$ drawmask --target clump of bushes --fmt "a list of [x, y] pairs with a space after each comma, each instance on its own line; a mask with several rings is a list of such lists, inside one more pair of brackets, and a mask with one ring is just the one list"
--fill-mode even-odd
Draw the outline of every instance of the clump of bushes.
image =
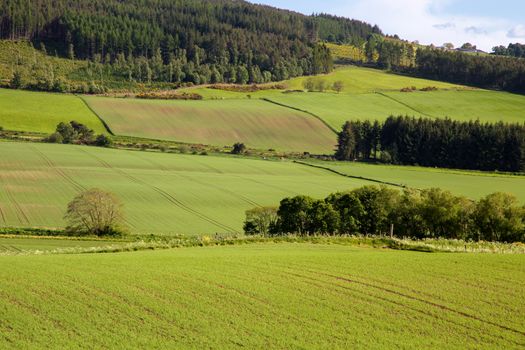
[[410, 87], [406, 87], [401, 89], [400, 92], [412, 92], [417, 91], [417, 88], [414, 86]]
[[427, 86], [429, 87], [425, 87], [420, 90], [424, 92], [438, 91], [438, 88], [434, 86]]
[[273, 235], [296, 234], [303, 236], [316, 235], [351, 235], [355, 234], [376, 235], [384, 235], [391, 234], [398, 237], [410, 237], [419, 239], [434, 238], [508, 242], [525, 242], [525, 207], [519, 205], [518, 200], [510, 194], [498, 193], [489, 195], [476, 202], [440, 189], [429, 189], [421, 191], [407, 189], [402, 192], [382, 186], [367, 186], [352, 191], [331, 194], [323, 200], [318, 200], [305, 196], [299, 196], [283, 199], [277, 209], [264, 209], [257, 208], [247, 212], [244, 226], [246, 234], [268, 234]]
[[248, 85], [232, 84], [214, 84], [209, 86], [209, 88], [219, 90], [244, 93], [255, 92], [265, 90], [282, 90], [286, 89], [286, 85], [282, 84], [252, 84]]
[[99, 147], [108, 147], [112, 146], [113, 142], [111, 138], [106, 135], [102, 134], [99, 134], [96, 138], [93, 144]]
[[137, 98], [142, 99], [148, 99], [169, 100], [202, 100], [203, 96], [199, 94], [195, 93], [182, 92], [182, 93], [157, 92], [156, 92], [143, 92], [145, 93], [140, 93], [136, 95]]
[[306, 79], [303, 83], [303, 88], [309, 92], [323, 92], [328, 89], [331, 89], [339, 93], [344, 90], [344, 81], [335, 81], [331, 86], [324, 78], [312, 77]]
[[112, 140], [107, 136], [103, 134], [100, 134], [95, 137], [94, 131], [83, 124], [75, 121], [71, 121], [67, 123], [62, 122], [58, 124], [54, 133], [45, 138], [45, 142], [51, 143], [74, 144], [78, 144], [93, 145], [103, 147], [108, 147], [112, 145]]

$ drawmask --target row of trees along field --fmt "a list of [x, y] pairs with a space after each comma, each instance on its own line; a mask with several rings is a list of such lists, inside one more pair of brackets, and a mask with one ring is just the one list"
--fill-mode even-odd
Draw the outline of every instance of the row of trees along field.
[[369, 160], [373, 158], [377, 159], [379, 154], [383, 161], [390, 162], [397, 164], [494, 171], [521, 172], [525, 171], [525, 124], [483, 123], [477, 121], [463, 122], [446, 119], [435, 119], [391, 116], [384, 123], [365, 121], [350, 121], [345, 124], [338, 137], [338, 146], [335, 157], [340, 160]]
[[329, 234], [356, 234], [379, 235], [391, 234], [392, 224], [394, 229], [393, 234], [398, 237], [425, 238], [440, 238], [512, 242], [525, 242], [525, 207], [521, 207], [516, 198], [509, 194], [497, 193], [489, 195], [475, 202], [463, 197], [456, 196], [449, 192], [438, 189], [400, 191], [385, 187], [367, 186], [348, 192], [331, 194], [323, 200], [318, 200], [305, 196], [282, 199], [278, 208], [257, 208], [247, 211], [244, 229], [247, 234], [261, 234], [278, 235], [292, 233], [302, 235]]
[[363, 43], [370, 33], [382, 33], [379, 29], [363, 22], [324, 15], [306, 16], [296, 13], [248, 3], [244, 1], [168, 0], [67, 0], [45, 1], [23, 0], [5, 0], [0, 3], [0, 39], [28, 39], [51, 54], [89, 60], [107, 65], [117, 77], [139, 81], [210, 83], [224, 82], [247, 83], [259, 83], [271, 80], [282, 80], [297, 76], [330, 72], [332, 68], [332, 60], [329, 50], [317, 42], [333, 33], [339, 38], [357, 44]]

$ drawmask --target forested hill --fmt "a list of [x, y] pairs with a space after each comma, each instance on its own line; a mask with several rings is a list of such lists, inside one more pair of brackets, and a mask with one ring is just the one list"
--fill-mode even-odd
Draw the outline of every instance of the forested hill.
[[[147, 76], [149, 67], [145, 65], [141, 75], [137, 80], [144, 78], [171, 82], [186, 81], [201, 83], [205, 80], [234, 82], [280, 80], [299, 75], [322, 73], [331, 70], [331, 59], [329, 50], [317, 43], [319, 39], [338, 39], [361, 45], [371, 33], [381, 33], [379, 29], [363, 22], [324, 15], [309, 16], [237, 0], [1, 0], [0, 5], [0, 39], [29, 39], [38, 47], [45, 48], [48, 53], [73, 58], [87, 59], [103, 63], [128, 61], [139, 58], [149, 60], [148, 65], [155, 64], [172, 65], [170, 75], [162, 77]], [[184, 73], [177, 70], [184, 65], [189, 65]]]

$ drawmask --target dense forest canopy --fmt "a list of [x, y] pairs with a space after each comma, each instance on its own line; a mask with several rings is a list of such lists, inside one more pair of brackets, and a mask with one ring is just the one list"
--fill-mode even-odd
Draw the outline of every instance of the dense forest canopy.
[[[113, 63], [118, 60], [119, 65], [141, 58], [141, 62], [132, 62], [132, 66], [141, 65], [140, 72], [134, 67], [125, 67], [121, 73], [141, 81], [150, 80], [173, 82], [186, 81], [196, 83], [225, 81], [240, 83], [287, 79], [294, 76], [325, 73], [332, 69], [330, 52], [318, 43], [318, 39], [329, 39], [330, 33], [334, 33], [337, 40], [356, 44], [364, 42], [370, 33], [380, 33], [379, 28], [357, 21], [324, 15], [306, 16], [296, 13], [236, 0], [52, 0], [1, 0], [0, 5], [0, 39], [30, 39], [37, 47], [45, 47], [48, 53], [106, 63]], [[164, 71], [158, 70], [156, 75], [152, 65], [171, 66]]]
[[339, 135], [336, 156], [339, 160], [352, 160], [359, 159], [368, 160], [376, 157], [380, 154], [383, 161], [406, 165], [419, 165], [433, 167], [494, 171], [521, 172], [525, 170], [525, 124], [483, 123], [476, 121], [465, 122], [442, 119], [414, 118], [401, 116], [389, 117], [384, 123], [365, 121], [350, 121], [345, 124]]

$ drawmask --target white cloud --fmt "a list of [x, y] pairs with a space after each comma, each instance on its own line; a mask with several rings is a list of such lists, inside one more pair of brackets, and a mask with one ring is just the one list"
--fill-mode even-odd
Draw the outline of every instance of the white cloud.
[[482, 28], [474, 26], [470, 26], [470, 27], [465, 28], [465, 32], [469, 34], [476, 34], [483, 35], [487, 35], [489, 34], [488, 31]]
[[510, 38], [525, 38], [525, 26], [523, 25], [518, 25], [514, 27], [507, 33], [507, 36]]
[[433, 28], [444, 30], [445, 29], [455, 28], [457, 26], [453, 23], [449, 22], [447, 23], [437, 24], [433, 25]]
[[458, 46], [466, 42], [470, 42], [489, 52], [494, 46], [507, 44], [511, 35], [518, 37], [525, 37], [525, 27], [517, 26], [510, 30], [515, 24], [503, 19], [483, 17], [450, 15], [445, 12], [446, 5], [456, 0], [358, 0], [351, 4], [345, 5], [338, 11], [342, 15], [366, 21], [378, 25], [388, 34], [397, 34], [402, 38], [409, 40], [417, 40], [424, 44], [434, 44], [438, 46], [446, 42], [451, 42]]

